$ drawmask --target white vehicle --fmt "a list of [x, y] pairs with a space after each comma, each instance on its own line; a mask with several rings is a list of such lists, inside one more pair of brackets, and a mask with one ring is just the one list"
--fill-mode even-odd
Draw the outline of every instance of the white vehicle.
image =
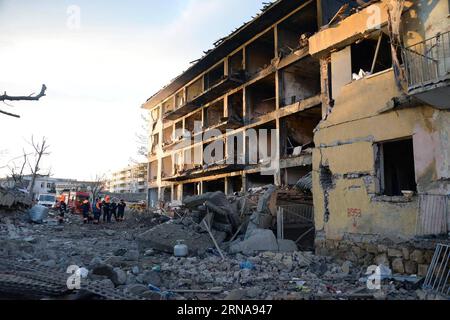
[[40, 194], [38, 198], [38, 204], [46, 207], [51, 208], [55, 206], [56, 202], [56, 196], [51, 194]]

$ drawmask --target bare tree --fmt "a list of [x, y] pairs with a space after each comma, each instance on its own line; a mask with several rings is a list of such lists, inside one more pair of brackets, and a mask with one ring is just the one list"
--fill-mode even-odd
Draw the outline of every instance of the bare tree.
[[[148, 155], [149, 135], [149, 129], [150, 125], [149, 121], [149, 117], [143, 114], [141, 114], [141, 120], [142, 122], [139, 130], [140, 131], [135, 133], [136, 142], [137, 146], [137, 150], [136, 155], [140, 158], [144, 158], [146, 159]], [[134, 165], [137, 164], [144, 162], [139, 160], [138, 160], [133, 157], [132, 156], [129, 160], [130, 163]]]
[[95, 179], [94, 180], [91, 184], [91, 189], [93, 200], [94, 202], [98, 197], [99, 195], [103, 190], [105, 186], [106, 181], [106, 177], [103, 173], [103, 175], [96, 175]]
[[[38, 100], [46, 95], [45, 93], [47, 89], [47, 88], [45, 84], [43, 84], [40, 92], [38, 95], [34, 95], [34, 93], [31, 94], [27, 96], [11, 96], [6, 93], [5, 91], [3, 95], [0, 95], [0, 102], [2, 102], [9, 106], [5, 101], [38, 101]], [[0, 110], [0, 113], [9, 116], [19, 118], [21, 117], [19, 115]]]
[[48, 152], [49, 146], [45, 137], [42, 138], [41, 142], [35, 142], [34, 137], [33, 135], [31, 138], [31, 143], [30, 143], [33, 148], [34, 152], [34, 161], [33, 165], [28, 159], [28, 164], [32, 175], [31, 182], [29, 188], [29, 193], [32, 199], [33, 199], [34, 196], [33, 191], [37, 175], [38, 175], [41, 170], [40, 165], [41, 160], [43, 156], [51, 154]]
[[23, 185], [24, 170], [28, 162], [28, 158], [29, 154], [27, 154], [24, 149], [23, 152], [23, 161], [21, 165], [17, 167], [14, 161], [12, 165], [8, 165], [8, 167], [10, 171], [10, 178], [14, 184], [14, 186], [18, 186], [22, 187]]

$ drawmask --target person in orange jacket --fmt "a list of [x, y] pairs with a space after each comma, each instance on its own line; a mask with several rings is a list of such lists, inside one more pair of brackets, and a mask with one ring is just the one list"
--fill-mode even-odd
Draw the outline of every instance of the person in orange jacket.
[[94, 201], [93, 206], [94, 224], [99, 224], [102, 210], [102, 203], [100, 198], [98, 198]]
[[65, 201], [65, 196], [63, 195], [60, 196], [59, 211], [59, 215], [58, 220], [60, 224], [64, 223], [65, 212], [67, 211], [67, 207]]

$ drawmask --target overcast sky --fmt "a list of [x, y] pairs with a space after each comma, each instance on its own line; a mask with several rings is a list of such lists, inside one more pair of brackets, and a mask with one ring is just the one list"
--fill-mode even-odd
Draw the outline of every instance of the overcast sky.
[[6, 91], [11, 95], [28, 95], [39, 90], [44, 82], [48, 88], [47, 95], [38, 102], [12, 102], [10, 107], [0, 102], [0, 110], [21, 114], [21, 119], [7, 117], [0, 114], [0, 176], [6, 173], [5, 167], [10, 159], [20, 156], [32, 134], [36, 137], [46, 136], [51, 146], [51, 155], [45, 159], [44, 168], [50, 168], [54, 177], [84, 179], [92, 179], [96, 175], [127, 166], [131, 157], [135, 157], [137, 148], [135, 134], [141, 126], [140, 107], [148, 98], [189, 66], [189, 62], [197, 59], [217, 40], [226, 35], [256, 14], [262, 6], [262, 0], [137, 0], [117, 1], [95, 0], [0, 0], [0, 93]]

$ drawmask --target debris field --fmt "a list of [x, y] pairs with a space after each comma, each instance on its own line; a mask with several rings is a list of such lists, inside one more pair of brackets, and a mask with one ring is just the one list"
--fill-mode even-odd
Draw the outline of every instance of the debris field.
[[[0, 217], [0, 297], [7, 299], [12, 297], [46, 299], [120, 299], [125, 298], [159, 300], [163, 299], [276, 300], [290, 300], [333, 299], [342, 300], [365, 299], [428, 299], [436, 297], [420, 289], [420, 278], [391, 276], [382, 282], [381, 290], [369, 290], [367, 284], [367, 269], [347, 261], [339, 261], [329, 257], [316, 255], [311, 251], [299, 251], [294, 241], [277, 239], [271, 229], [270, 219], [264, 219], [274, 189], [270, 186], [259, 190], [259, 198], [255, 206], [242, 210], [239, 206], [232, 208], [237, 203], [246, 204], [248, 197], [234, 197], [230, 199], [219, 192], [188, 198], [183, 205], [173, 209], [171, 217], [160, 212], [146, 212], [128, 211], [126, 222], [95, 225], [84, 225], [80, 216], [69, 214], [64, 225], [59, 225], [51, 212], [41, 223], [31, 223], [25, 211], [2, 211]], [[81, 289], [63, 290], [54, 293], [45, 290], [40, 291], [22, 284], [21, 290], [11, 290], [11, 280], [5, 281], [18, 269], [13, 266], [29, 266], [30, 270], [37, 267], [57, 275], [54, 279], [61, 279], [61, 287], [70, 275], [66, 272], [71, 265], [86, 269], [86, 278], [81, 278]], [[183, 240], [189, 251], [187, 257], [174, 257], [173, 249], [179, 240]], [[96, 294], [95, 290], [85, 290], [84, 283], [89, 288], [99, 288], [108, 294]], [[242, 217], [235, 212], [245, 212]]]

